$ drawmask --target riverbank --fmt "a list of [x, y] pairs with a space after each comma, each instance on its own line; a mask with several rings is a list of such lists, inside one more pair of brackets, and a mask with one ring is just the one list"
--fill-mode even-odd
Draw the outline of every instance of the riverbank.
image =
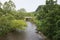
[[9, 33], [3, 37], [1, 38], [0, 39], [1, 40], [45, 40], [42, 35], [41, 33], [41, 35], [36, 33], [36, 25], [30, 22], [26, 22], [27, 24], [27, 28], [23, 31], [19, 30], [21, 31], [14, 31], [10, 33]]

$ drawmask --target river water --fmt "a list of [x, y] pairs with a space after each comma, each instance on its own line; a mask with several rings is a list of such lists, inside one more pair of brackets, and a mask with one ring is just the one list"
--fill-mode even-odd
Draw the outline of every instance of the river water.
[[9, 33], [6, 38], [0, 38], [0, 40], [6, 40], [4, 39], [9, 40], [43, 40], [43, 37], [40, 35], [36, 33], [36, 28], [35, 24], [33, 24], [30, 22], [25, 22], [27, 23], [27, 27], [24, 31], [18, 30], [12, 33]]
[[31, 23], [32, 22], [25, 22], [27, 23], [27, 27], [25, 31], [27, 36], [26, 39], [27, 40], [43, 40], [42, 36], [40, 36], [40, 35], [36, 33], [36, 25]]

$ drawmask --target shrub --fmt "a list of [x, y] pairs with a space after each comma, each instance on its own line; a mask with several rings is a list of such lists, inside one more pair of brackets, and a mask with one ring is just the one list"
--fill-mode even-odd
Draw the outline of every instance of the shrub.
[[0, 16], [0, 36], [2, 36], [12, 31], [12, 30], [21, 29], [21, 30], [25, 29], [26, 25], [25, 21], [21, 20], [17, 20], [13, 19], [12, 21], [12, 19], [10, 20], [11, 17], [6, 16], [2, 16], [1, 18]]
[[12, 20], [11, 23], [11, 27], [17, 29], [21, 29], [21, 30], [25, 29], [27, 25], [26, 25], [25, 21], [21, 20]]

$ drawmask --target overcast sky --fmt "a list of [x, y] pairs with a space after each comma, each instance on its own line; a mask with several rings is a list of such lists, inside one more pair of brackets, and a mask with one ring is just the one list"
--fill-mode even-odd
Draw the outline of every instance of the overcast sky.
[[[15, 2], [16, 8], [17, 10], [22, 8], [26, 9], [27, 12], [31, 12], [36, 10], [39, 5], [44, 5], [45, 4], [45, 0], [13, 0], [14, 4]], [[8, 0], [1, 0], [0, 1], [3, 3]], [[60, 0], [58, 0], [58, 4], [60, 4]]]

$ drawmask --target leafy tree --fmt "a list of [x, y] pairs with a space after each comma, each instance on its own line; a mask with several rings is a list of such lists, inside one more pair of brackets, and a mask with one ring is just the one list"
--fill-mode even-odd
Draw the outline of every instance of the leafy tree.
[[2, 5], [2, 4], [0, 1], [0, 9]]
[[[12, 31], [15, 29], [16, 30], [17, 28], [20, 28], [22, 30], [25, 29], [26, 24], [25, 21], [21, 20], [18, 17], [22, 15], [19, 12], [15, 10], [15, 4], [11, 0], [7, 1], [3, 4], [0, 2], [0, 37], [7, 34], [8, 33]], [[23, 17], [23, 14], [22, 17]], [[19, 19], [19, 20], [18, 19]]]
[[6, 1], [3, 6], [4, 14], [11, 13], [11, 11], [15, 9], [15, 4], [10, 0], [8, 2]]
[[[41, 23], [42, 24], [37, 27], [37, 30], [39, 30], [39, 31], [43, 32], [44, 35], [46, 35], [50, 40], [54, 40], [55, 39], [55, 40], [59, 40], [59, 37], [60, 37], [59, 33], [60, 33], [59, 30], [60, 30], [60, 27], [59, 26], [56, 26], [59, 25], [59, 20], [60, 20], [60, 11], [59, 11], [60, 9], [59, 8], [60, 8], [60, 5], [56, 4], [53, 3], [53, 0], [48, 0], [51, 1], [51, 3], [49, 3], [49, 5], [47, 4], [42, 6], [39, 6], [40, 9], [37, 9], [37, 14], [36, 15], [37, 15], [37, 19], [40, 20]], [[57, 25], [56, 25], [57, 24]], [[59, 30], [58, 29], [59, 29]], [[56, 39], [55, 38], [56, 38]]]

